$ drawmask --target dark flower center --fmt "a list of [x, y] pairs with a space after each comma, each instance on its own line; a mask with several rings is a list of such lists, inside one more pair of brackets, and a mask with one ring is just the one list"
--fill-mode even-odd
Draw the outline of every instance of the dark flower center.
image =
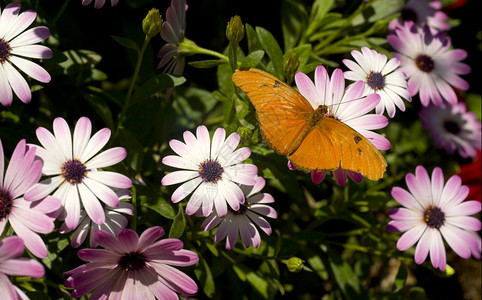
[[367, 83], [370, 87], [371, 88], [376, 91], [378, 90], [382, 90], [385, 86], [385, 76], [378, 72], [375, 72], [371, 71], [370, 74], [367, 75]]
[[445, 219], [445, 215], [441, 210], [441, 209], [437, 207], [431, 206], [424, 212], [424, 220], [425, 222], [429, 227], [438, 229], [442, 226], [444, 225]]
[[415, 59], [415, 63], [418, 68], [422, 71], [428, 73], [430, 73], [434, 68], [434, 62], [431, 57], [428, 56], [424, 54], [419, 54]]
[[122, 269], [126, 271], [133, 271], [144, 268], [145, 266], [145, 262], [146, 262], [145, 258], [142, 254], [133, 252], [135, 253], [130, 253], [125, 255], [121, 257], [118, 263], [121, 268]]
[[1, 190], [0, 191], [0, 221], [7, 217], [9, 214], [11, 210], [12, 206], [12, 200], [10, 195], [8, 192]]
[[68, 160], [61, 166], [62, 172], [62, 177], [67, 181], [72, 184], [76, 184], [81, 183], [83, 179], [87, 174], [87, 169], [85, 165], [78, 159], [74, 159], [76, 160]]
[[240, 204], [240, 207], [238, 211], [236, 211], [232, 210], [229, 206], [229, 209], [234, 213], [232, 214], [239, 215], [245, 214], [245, 213], [248, 209], [249, 208], [251, 203], [247, 201], [244, 202], [246, 203]]
[[401, 10], [401, 18], [405, 21], [413, 21], [415, 24], [418, 20], [417, 14], [413, 9], [405, 8]]
[[199, 169], [199, 174], [201, 178], [202, 178], [204, 182], [210, 182], [215, 183], [222, 178], [222, 174], [224, 171], [223, 167], [221, 165], [218, 161], [209, 159], [200, 164]]
[[445, 129], [450, 133], [457, 135], [461, 130], [459, 124], [453, 121], [447, 120], [443, 123]]
[[9, 44], [6, 40], [0, 38], [0, 63], [2, 64], [6, 62], [10, 56], [11, 48]]

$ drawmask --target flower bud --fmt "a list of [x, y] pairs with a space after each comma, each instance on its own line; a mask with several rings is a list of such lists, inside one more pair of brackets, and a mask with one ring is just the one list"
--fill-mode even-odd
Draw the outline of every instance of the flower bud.
[[229, 42], [236, 45], [243, 39], [245, 31], [244, 30], [244, 25], [243, 25], [240, 17], [236, 15], [236, 16], [232, 17], [228, 23], [226, 30], [226, 36]]
[[286, 75], [289, 78], [293, 78], [293, 77], [297, 70], [299, 65], [299, 57], [297, 53], [293, 51], [289, 51], [286, 55], [283, 62], [283, 71]]
[[245, 144], [248, 144], [249, 146], [252, 136], [253, 133], [251, 129], [244, 127], [240, 127], [237, 130], [237, 132], [240, 136], [241, 144], [247, 145]]
[[303, 260], [297, 257], [293, 257], [286, 261], [282, 261], [287, 265], [288, 270], [291, 272], [298, 272], [302, 270], [303, 268]]
[[142, 23], [142, 27], [144, 34], [150, 38], [160, 33], [162, 26], [162, 18], [160, 14], [159, 15], [159, 10], [154, 8], [149, 11], [144, 19], [143, 19]]

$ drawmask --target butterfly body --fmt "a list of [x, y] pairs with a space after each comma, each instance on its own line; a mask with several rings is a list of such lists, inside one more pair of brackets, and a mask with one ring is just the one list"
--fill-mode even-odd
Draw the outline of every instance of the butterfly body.
[[329, 106], [321, 105], [314, 109], [309, 102], [298, 92], [269, 73], [253, 68], [236, 70], [233, 76], [233, 83], [248, 95], [255, 109], [263, 137], [269, 146], [280, 154], [287, 156], [297, 168], [306, 171], [315, 170], [334, 170], [340, 167], [360, 173], [370, 179], [376, 180], [382, 177], [386, 167], [386, 161], [372, 143], [352, 128], [340, 121], [332, 117], [329, 113]]

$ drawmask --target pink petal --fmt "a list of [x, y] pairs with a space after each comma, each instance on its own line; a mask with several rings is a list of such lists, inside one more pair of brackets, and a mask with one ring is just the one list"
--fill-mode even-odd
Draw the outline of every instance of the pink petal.
[[[127, 153], [125, 149], [121, 147], [115, 147], [107, 150], [99, 154], [90, 160], [85, 163], [88, 169], [95, 168], [102, 168], [110, 166], [118, 163], [126, 157]], [[85, 155], [85, 151], [83, 155]]]
[[[98, 182], [87, 177], [85, 178], [84, 178], [83, 182], [88, 189], [96, 199], [96, 203], [97, 201], [98, 203], [97, 198], [109, 206], [115, 208], [119, 205], [119, 199], [116, 193], [110, 188]], [[94, 222], [98, 224], [100, 223]]]
[[122, 249], [127, 253], [131, 253], [139, 250], [143, 250], [138, 248], [139, 237], [137, 233], [135, 231], [128, 229], [124, 229], [119, 233], [117, 237]]
[[46, 247], [40, 236], [25, 226], [22, 222], [23, 220], [18, 219], [13, 213], [9, 217], [10, 223], [15, 233], [24, 241], [25, 247], [31, 251], [36, 257], [43, 258], [47, 257], [48, 252]]
[[[110, 137], [111, 133], [110, 129], [106, 128], [103, 128], [94, 134], [91, 138], [88, 143], [85, 147], [82, 153], [79, 153], [80, 157], [78, 157], [81, 161], [85, 162], [89, 160], [104, 147], [107, 143]], [[103, 165], [106, 166], [110, 166], [108, 165]]]
[[131, 187], [132, 185], [132, 181], [127, 177], [125, 175], [114, 172], [106, 171], [97, 171], [95, 172], [89, 172], [88, 174], [88, 178], [89, 178], [96, 181], [100, 183], [111, 187], [116, 188], [126, 189]]
[[4, 69], [5, 76], [14, 92], [22, 102], [26, 103], [30, 102], [31, 98], [31, 94], [30, 89], [27, 82], [15, 68], [9, 63], [5, 63], [1, 65]]
[[138, 248], [140, 249], [144, 249], [151, 245], [158, 239], [163, 236], [165, 232], [163, 228], [159, 226], [155, 226], [147, 229], [142, 233], [139, 239], [138, 244]]
[[8, 82], [3, 65], [4, 64], [0, 64], [0, 103], [4, 106], [10, 106], [12, 102], [13, 98], [12, 90]]
[[164, 282], [166, 283], [177, 292], [183, 295], [192, 295], [197, 294], [198, 288], [195, 282], [188, 276], [182, 272], [172, 267], [166, 265], [160, 264], [153, 264], [154, 267], [159, 274], [163, 274], [161, 276]]
[[397, 243], [397, 247], [400, 251], [404, 251], [413, 246], [420, 238], [425, 231], [426, 227], [427, 228], [426, 224], [419, 224], [419, 225], [409, 230], [403, 234], [400, 238]]
[[84, 184], [78, 184], [77, 186], [83, 206], [87, 213], [94, 223], [101, 225], [105, 222], [105, 216], [103, 208], [95, 194], [92, 192], [87, 184], [83, 183]]
[[5, 261], [0, 264], [0, 272], [7, 274], [11, 276], [25, 276], [37, 278], [40, 278], [44, 276], [45, 272], [43, 265], [39, 262], [35, 260], [26, 258], [20, 258], [16, 259], [12, 259]]
[[435, 268], [439, 268], [441, 271], [445, 271], [446, 263], [446, 254], [444, 245], [440, 232], [439, 232], [435, 230], [433, 232], [432, 230], [432, 235], [430, 243], [430, 247], [429, 251], [432, 264]]
[[26, 45], [19, 47], [15, 48], [14, 54], [20, 56], [32, 58], [43, 59], [48, 59], [53, 57], [53, 53], [48, 47], [41, 45]]
[[21, 70], [34, 79], [41, 82], [46, 83], [50, 82], [51, 78], [50, 74], [43, 68], [37, 64], [28, 60], [15, 56], [11, 56], [9, 60]]
[[24, 32], [12, 40], [12, 48], [17, 47], [34, 44], [44, 40], [50, 36], [50, 32], [48, 28], [44, 26], [38, 26], [40, 27], [35, 27], [28, 30]]
[[10, 236], [3, 238], [0, 242], [0, 262], [4, 262], [12, 258], [20, 256], [24, 251], [24, 244], [21, 238], [20, 238], [16, 236]]
[[73, 158], [80, 158], [84, 150], [87, 146], [91, 135], [92, 125], [90, 119], [86, 117], [81, 117], [77, 122], [75, 126], [73, 137]]

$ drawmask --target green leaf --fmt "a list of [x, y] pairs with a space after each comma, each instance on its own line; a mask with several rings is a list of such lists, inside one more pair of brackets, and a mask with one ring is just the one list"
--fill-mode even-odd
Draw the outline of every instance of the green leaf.
[[176, 216], [175, 210], [173, 208], [167, 201], [160, 197], [156, 197], [155, 201], [151, 201], [149, 196], [144, 195], [137, 195], [139, 201], [140, 201], [141, 205], [154, 211], [158, 213], [162, 216], [169, 219], [173, 220]]
[[86, 94], [85, 97], [87, 102], [97, 113], [102, 119], [107, 126], [111, 129], [114, 129], [114, 123], [112, 113], [110, 108], [102, 97], [92, 94]]
[[300, 39], [306, 28], [306, 21], [308, 18], [308, 14], [306, 10], [304, 4], [290, 0], [282, 2], [281, 13], [282, 29], [284, 45], [285, 52], [291, 49], [296, 46]]
[[212, 274], [211, 270], [206, 260], [207, 259], [202, 259], [202, 257], [200, 257], [199, 262], [199, 267], [194, 270], [196, 277], [201, 284], [202, 287], [204, 292], [209, 298], [213, 298], [214, 297], [215, 289], [215, 281]]
[[260, 64], [262, 59], [264, 56], [265, 52], [262, 50], [258, 50], [248, 54], [242, 61], [241, 59], [241, 67], [257, 67], [259, 63]]
[[281, 49], [278, 43], [274, 37], [270, 32], [265, 29], [261, 27], [256, 27], [256, 31], [258, 35], [259, 40], [266, 52], [272, 63], [274, 71], [274, 75], [280, 79], [280, 80], [284, 80], [283, 67], [283, 54]]
[[137, 44], [133, 41], [129, 39], [113, 35], [111, 35], [111, 38], [124, 47], [127, 48], [135, 50], [138, 53], [140, 53], [140, 50]]
[[307, 34], [310, 35], [311, 33], [315, 32], [318, 27], [319, 27], [325, 16], [334, 4], [334, 0], [316, 0], [313, 4], [312, 9], [310, 15], [307, 31]]
[[183, 233], [186, 226], [186, 221], [183, 208], [182, 205], [178, 205], [178, 212], [174, 219], [169, 232], [169, 238], [177, 238], [181, 237]]
[[408, 275], [406, 268], [402, 265], [400, 265], [394, 282], [392, 292], [396, 293], [397, 292], [401, 290], [404, 286]]
[[245, 24], [246, 36], [247, 37], [248, 49], [249, 53], [251, 53], [258, 50], [262, 50], [264, 48], [263, 47], [258, 38], [258, 36], [256, 32], [253, 28], [253, 27], [248, 24]]
[[172, 87], [178, 86], [184, 83], [187, 80], [183, 77], [179, 77], [168, 74], [159, 74], [149, 80], [140, 87], [133, 95], [129, 104], [132, 105], [139, 101], [146, 99], [150, 97], [159, 92], [163, 92]]
[[235, 264], [237, 265], [233, 265], [233, 269], [240, 279], [242, 281], [246, 281], [246, 280], [252, 285], [254, 289], [258, 292], [266, 299], [268, 298], [268, 283], [265, 278], [264, 278], [260, 276], [255, 272], [246, 266], [240, 263]]
[[188, 64], [196, 68], [203, 69], [207, 68], [211, 68], [216, 67], [222, 64], [226, 64], [228, 62], [221, 60], [201, 60], [203, 61], [198, 61], [188, 62]]

